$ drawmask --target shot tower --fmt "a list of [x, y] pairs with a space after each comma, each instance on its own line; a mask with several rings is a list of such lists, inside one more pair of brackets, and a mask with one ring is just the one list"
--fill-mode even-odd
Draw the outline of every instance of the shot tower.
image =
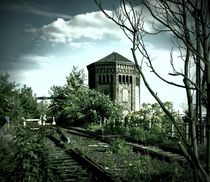
[[88, 72], [88, 83], [90, 89], [94, 89], [106, 95], [109, 95], [110, 99], [114, 102], [119, 104], [123, 106], [125, 114], [131, 111], [135, 111], [139, 110], [140, 100], [140, 75], [138, 72], [134, 63], [121, 55], [115, 52], [114, 52], [109, 55], [87, 66]]

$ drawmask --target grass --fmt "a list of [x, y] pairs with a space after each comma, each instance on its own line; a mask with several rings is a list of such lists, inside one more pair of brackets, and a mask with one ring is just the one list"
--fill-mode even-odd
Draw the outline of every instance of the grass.
[[179, 165], [175, 163], [169, 163], [150, 158], [149, 156], [137, 154], [133, 152], [131, 148], [126, 145], [124, 141], [119, 139], [108, 145], [96, 140], [86, 138], [68, 134], [71, 141], [68, 147], [73, 148], [78, 148], [79, 150], [104, 168], [115, 177], [121, 181], [155, 181], [172, 181], [192, 181], [192, 177], [189, 170], [184, 168]]

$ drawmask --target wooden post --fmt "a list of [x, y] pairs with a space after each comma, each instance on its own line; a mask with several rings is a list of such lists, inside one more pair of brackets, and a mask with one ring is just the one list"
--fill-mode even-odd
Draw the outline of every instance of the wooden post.
[[54, 115], [52, 119], [53, 119], [52, 125], [56, 125], [55, 119]]
[[188, 123], [185, 123], [185, 131], [186, 141], [189, 141], [189, 127]]
[[174, 124], [172, 122], [171, 129], [171, 137], [174, 138], [174, 133], [175, 135], [174, 130]]

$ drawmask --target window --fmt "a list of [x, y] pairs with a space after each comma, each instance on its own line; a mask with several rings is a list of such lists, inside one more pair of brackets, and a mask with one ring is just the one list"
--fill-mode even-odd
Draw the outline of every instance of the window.
[[103, 84], [106, 83], [106, 78], [104, 74], [103, 77]]
[[132, 85], [132, 76], [130, 76], [130, 82]]
[[109, 75], [106, 75], [106, 80], [108, 85], [110, 81], [109, 79]]
[[104, 92], [105, 95], [109, 95], [109, 90], [107, 89], [105, 89]]
[[125, 85], [125, 75], [123, 75], [123, 82]]
[[127, 89], [123, 89], [122, 92], [122, 98], [123, 102], [128, 102], [128, 90]]
[[129, 81], [129, 78], [127, 74], [126, 78], [126, 82], [128, 85]]
[[121, 75], [119, 75], [119, 83], [123, 82], [122, 81]]
[[111, 83], [113, 83], [113, 75], [111, 75]]
[[136, 77], [136, 86], [139, 86], [140, 84], [140, 78]]
[[99, 84], [103, 83], [102, 82], [102, 79], [100, 74], [99, 76]]

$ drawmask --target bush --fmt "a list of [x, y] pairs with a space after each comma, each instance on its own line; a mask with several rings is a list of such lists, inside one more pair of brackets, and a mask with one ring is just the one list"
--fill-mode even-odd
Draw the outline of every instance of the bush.
[[116, 140], [115, 140], [111, 143], [110, 147], [111, 147], [112, 152], [116, 153], [120, 155], [124, 155], [128, 154], [132, 152], [132, 148], [125, 143], [125, 141], [118, 139]]
[[45, 130], [41, 130], [33, 131], [29, 128], [18, 126], [16, 132], [16, 136], [8, 140], [3, 140], [1, 143], [1, 151], [0, 166], [5, 167], [2, 169], [1, 167], [0, 169], [2, 173], [2, 177], [7, 181], [44, 181], [42, 182], [49, 181], [53, 181], [53, 176], [50, 169], [50, 165], [51, 163], [49, 159], [49, 154], [46, 146], [43, 139]]
[[133, 128], [129, 128], [129, 137], [137, 141], [143, 142], [147, 142], [151, 144], [163, 143], [163, 142], [166, 138], [166, 137], [163, 133], [159, 132], [149, 131], [143, 129], [139, 127], [131, 127]]

